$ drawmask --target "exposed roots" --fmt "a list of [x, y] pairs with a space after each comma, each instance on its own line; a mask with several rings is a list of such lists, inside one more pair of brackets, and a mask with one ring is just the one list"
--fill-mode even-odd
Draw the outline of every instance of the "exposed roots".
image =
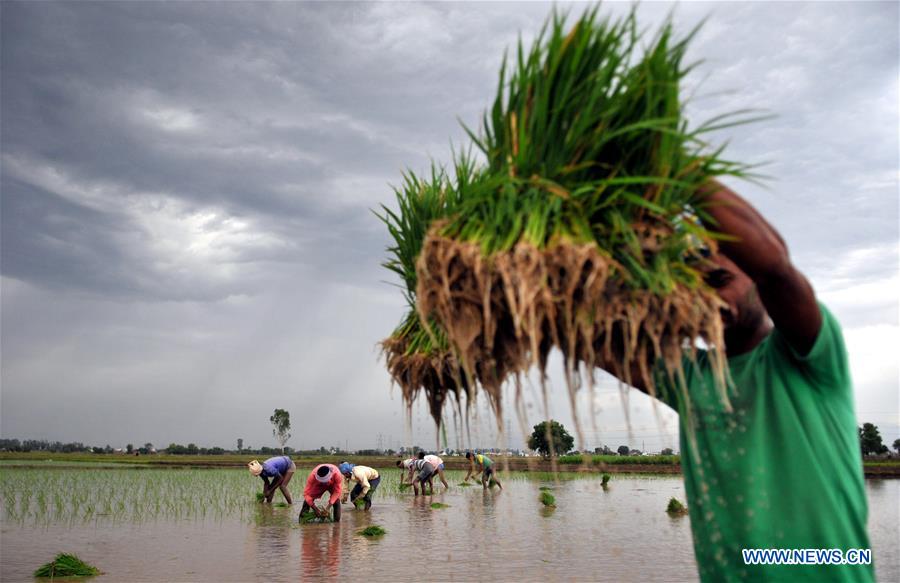
[[429, 355], [418, 353], [407, 354], [407, 341], [402, 338], [390, 337], [381, 342], [382, 353], [385, 357], [387, 367], [392, 379], [401, 389], [403, 399], [409, 410], [420, 391], [424, 391], [428, 404], [430, 413], [439, 429], [442, 421], [442, 410], [449, 394], [453, 396], [458, 411], [463, 395], [470, 402], [470, 386], [455, 356], [449, 351], [442, 351]]
[[[690, 289], [677, 285], [664, 295], [626, 287], [621, 266], [595, 244], [560, 242], [542, 250], [521, 241], [510, 250], [486, 258], [477, 244], [456, 241], [439, 235], [440, 225], [435, 225], [426, 238], [417, 265], [417, 307], [422, 322], [432, 317], [442, 324], [467, 376], [488, 390], [496, 415], [501, 416], [500, 385], [512, 374], [522, 374], [535, 365], [544, 376], [550, 349], [556, 346], [563, 355], [571, 403], [580, 384], [579, 368], [584, 366], [588, 375], [597, 367], [607, 370], [628, 384], [641, 384], [654, 396], [660, 362], [675, 387], [683, 389], [682, 354], [694, 358], [694, 343], [700, 338], [711, 348], [710, 357], [726, 407], [723, 330], [719, 313], [721, 301], [709, 288]], [[643, 241], [646, 254], [657, 251], [664, 234], [649, 231]]]

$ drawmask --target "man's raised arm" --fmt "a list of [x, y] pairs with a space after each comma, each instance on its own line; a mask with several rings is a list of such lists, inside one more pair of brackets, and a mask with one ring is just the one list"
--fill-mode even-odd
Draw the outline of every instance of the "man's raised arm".
[[721, 244], [721, 252], [738, 266], [755, 284], [762, 302], [775, 326], [798, 352], [805, 355], [812, 347], [821, 327], [822, 318], [811, 284], [792, 264], [784, 241], [773, 227], [744, 199], [718, 182], [712, 180], [707, 190], [707, 211], [717, 223], [713, 228], [733, 238]]

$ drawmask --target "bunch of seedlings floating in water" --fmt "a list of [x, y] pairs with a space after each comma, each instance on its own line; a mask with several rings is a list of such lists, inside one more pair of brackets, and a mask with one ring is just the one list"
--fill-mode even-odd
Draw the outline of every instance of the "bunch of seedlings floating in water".
[[99, 569], [86, 563], [73, 554], [59, 553], [54, 560], [38, 568], [33, 575], [36, 578], [88, 577], [101, 574]]
[[688, 509], [676, 498], [672, 497], [669, 502], [667, 506], [666, 512], [671, 516], [682, 516], [688, 513]]
[[430, 503], [430, 507], [433, 509], [439, 509], [448, 508], [449, 506], [450, 505], [438, 502]]
[[[502, 65], [496, 97], [478, 133], [465, 129], [487, 162], [479, 167], [457, 162], [456, 180], [442, 180], [441, 195], [454, 203], [432, 218], [423, 238], [419, 217], [394, 216], [394, 225], [415, 224], [415, 276], [410, 275], [407, 262], [401, 272], [420, 320], [435, 342], [446, 340], [467, 381], [466, 394], [483, 386], [500, 423], [501, 385], [512, 376], [517, 382], [516, 401], [521, 402], [518, 378], [534, 366], [545, 380], [549, 353], [554, 347], [562, 353], [571, 406], [584, 376], [593, 391], [593, 370], [601, 367], [655, 395], [660, 385], [676, 389], [675, 397], [687, 411], [682, 358], [695, 359], [695, 343], [705, 341], [721, 399], [727, 408], [720, 299], [701, 277], [706, 255], [717, 247], [704, 193], [715, 176], [745, 176], [748, 167], [722, 158], [722, 149], [711, 149], [703, 140], [705, 133], [745, 121], [723, 115], [695, 128], [688, 127], [679, 88], [690, 67], [683, 62], [693, 33], [678, 39], [669, 21], [650, 40], [641, 37], [634, 10], [620, 19], [600, 19], [591, 7], [570, 28], [554, 13], [528, 50], [520, 44], [514, 61]], [[438, 393], [431, 404], [432, 415], [440, 411], [445, 393]], [[579, 444], [584, 442], [576, 414]]]
[[458, 483], [458, 486], [463, 487], [470, 487], [473, 485], [470, 483], [465, 481]]
[[374, 537], [383, 536], [387, 531], [383, 528], [377, 525], [373, 525], [357, 531], [358, 535], [369, 537]]
[[546, 490], [542, 490], [539, 497], [540, 502], [546, 507], [556, 507], [555, 501], [556, 503], [555, 498], [550, 492]]
[[607, 487], [611, 477], [608, 473], [604, 473], [602, 476], [601, 481], [601, 486], [605, 488]]

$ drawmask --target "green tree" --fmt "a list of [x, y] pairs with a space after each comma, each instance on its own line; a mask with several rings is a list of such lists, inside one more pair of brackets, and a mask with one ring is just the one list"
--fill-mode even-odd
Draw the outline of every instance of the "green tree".
[[242, 438], [238, 438], [237, 441], [237, 448], [239, 452], [242, 452], [243, 448], [243, 440]]
[[273, 425], [273, 435], [281, 445], [282, 453], [284, 453], [284, 446], [291, 436], [290, 432], [290, 416], [288, 411], [283, 409], [275, 409], [274, 414], [270, 417], [270, 421]]
[[528, 447], [533, 450], [540, 452], [544, 457], [550, 457], [551, 451], [557, 455], [564, 454], [571, 450], [574, 444], [574, 439], [559, 422], [551, 420], [549, 427], [549, 433], [551, 441], [548, 442], [548, 422], [542, 422], [534, 426], [534, 430], [528, 441]]
[[660, 455], [664, 455], [669, 456], [674, 455], [673, 449], [669, 448], [664, 448], [660, 453]]
[[133, 444], [130, 444], [130, 443], [126, 445], [126, 451], [128, 454], [132, 454], [134, 449], [134, 448]]
[[882, 438], [878, 430], [877, 426], [871, 423], [864, 423], [863, 426], [858, 428], [861, 449], [863, 455], [878, 454], [887, 452], [888, 448], [882, 443]]
[[626, 456], [629, 454], [630, 450], [628, 446], [624, 445], [617, 447], [617, 451], [618, 455], [622, 456]]
[[900, 437], [893, 442], [893, 447], [899, 454], [900, 452]]

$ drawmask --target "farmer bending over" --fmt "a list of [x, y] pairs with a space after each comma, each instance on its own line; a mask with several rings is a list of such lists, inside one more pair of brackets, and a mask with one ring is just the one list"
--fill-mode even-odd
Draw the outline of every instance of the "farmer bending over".
[[367, 511], [372, 507], [371, 497], [380, 482], [380, 475], [375, 469], [360, 465], [355, 465], [345, 461], [338, 466], [341, 473], [348, 482], [347, 486], [349, 487], [349, 481], [353, 481], [357, 482], [353, 489], [349, 494], [349, 501], [354, 504], [356, 499], [361, 497], [364, 501], [364, 510]]
[[[307, 511], [312, 510], [320, 518], [328, 517], [329, 511], [333, 509], [333, 522], [339, 522], [341, 515], [341, 506], [339, 502], [342, 494], [343, 478], [337, 466], [330, 464], [322, 464], [315, 467], [309, 475], [304, 491], [304, 502], [300, 514], [301, 518]], [[329, 500], [325, 508], [321, 508], [314, 502], [326, 492], [330, 494]]]
[[[732, 409], [725, 406], [717, 393], [707, 352], [700, 350], [695, 363], [683, 358], [688, 399], [658, 369], [655, 377], [658, 398], [680, 413], [681, 457], [697, 563], [702, 581], [764, 580], [873, 581], [872, 565], [746, 565], [741, 549], [870, 549], [866, 528], [867, 509], [849, 366], [841, 329], [835, 317], [816, 298], [810, 283], [791, 262], [784, 240], [748, 202], [715, 181], [704, 192], [717, 229], [728, 236], [705, 270], [705, 278], [726, 304], [722, 309], [725, 348], [731, 380], [727, 390]], [[648, 391], [640, 377], [634, 370], [630, 378], [638, 389]]]
[[[493, 467], [493, 463], [491, 459], [481, 454], [474, 454], [471, 452], [466, 452], [466, 459], [469, 460], [469, 469], [464, 481], [468, 481], [470, 477], [475, 478], [481, 473], [481, 482], [484, 489], [490, 489], [492, 479], [501, 490], [503, 489], [502, 485], [495, 475]], [[476, 473], [476, 465], [479, 469]]]
[[418, 488], [421, 483], [422, 492], [423, 496], [426, 495], [426, 485], [430, 485], [430, 494], [433, 494], [433, 485], [432, 481], [433, 475], [436, 470], [435, 466], [423, 459], [417, 459], [412, 462], [411, 468], [411, 472], [419, 472], [415, 479], [410, 481], [413, 485], [415, 495], [418, 496]]
[[[415, 471], [414, 464], [416, 460], [415, 458], [409, 458], [405, 460], [396, 460], [396, 466], [402, 470], [406, 470], [406, 472], [401, 471], [400, 480], [400, 484], [401, 486], [407, 483], [411, 485], [413, 482], [413, 476]], [[404, 476], [406, 476], [406, 480], [404, 482]]]
[[[445, 489], [450, 489], [444, 474], [445, 465], [442, 459], [436, 455], [430, 454], [426, 455], [422, 450], [418, 454], [418, 459], [423, 459], [428, 462], [435, 468], [435, 472], [439, 477]], [[431, 487], [433, 493], [433, 482], [434, 474], [432, 474], [429, 482]]]
[[248, 463], [249, 470], [252, 475], [260, 477], [264, 483], [263, 495], [265, 503], [271, 503], [275, 493], [276, 489], [280, 489], [287, 503], [292, 505], [292, 498], [288, 486], [296, 469], [295, 463], [287, 456], [271, 457], [261, 464], [257, 459]]

